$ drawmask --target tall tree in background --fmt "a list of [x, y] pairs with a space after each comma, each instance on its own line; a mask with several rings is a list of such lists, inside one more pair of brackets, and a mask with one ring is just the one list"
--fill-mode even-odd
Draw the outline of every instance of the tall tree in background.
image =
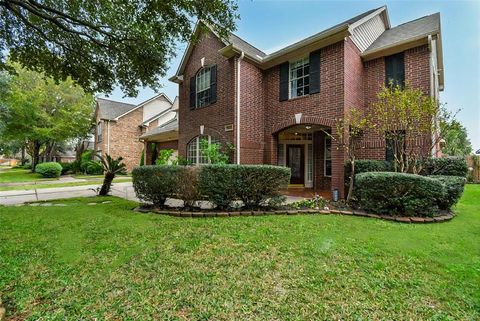
[[450, 156], [465, 156], [471, 154], [473, 150], [470, 140], [468, 138], [468, 133], [466, 128], [457, 120], [452, 121], [448, 122], [443, 121], [440, 125], [443, 129], [443, 135], [442, 137], [445, 141], [445, 147], [441, 149], [443, 153]]
[[93, 96], [85, 93], [83, 89], [75, 85], [70, 78], [57, 83], [52, 78], [46, 78], [43, 74], [21, 68], [17, 65], [13, 64], [16, 74], [8, 83], [8, 89], [0, 97], [0, 123], [4, 125], [0, 132], [0, 136], [3, 141], [20, 141], [25, 142], [27, 151], [32, 158], [32, 170], [38, 162], [42, 154], [49, 161], [56, 148], [60, 144], [86, 135], [91, 128], [94, 102]]
[[0, 0], [0, 69], [9, 69], [3, 52], [8, 52], [11, 60], [19, 63], [24, 67], [42, 72], [56, 80], [64, 80], [69, 76], [87, 91], [94, 92], [110, 92], [118, 84], [125, 93], [131, 96], [135, 95], [139, 86], [147, 86], [158, 90], [160, 86], [159, 80], [168, 70], [170, 60], [175, 54], [178, 42], [190, 41], [194, 19], [200, 19], [224, 37], [234, 29], [237, 9], [236, 0], [197, 0], [193, 1], [175, 0]]

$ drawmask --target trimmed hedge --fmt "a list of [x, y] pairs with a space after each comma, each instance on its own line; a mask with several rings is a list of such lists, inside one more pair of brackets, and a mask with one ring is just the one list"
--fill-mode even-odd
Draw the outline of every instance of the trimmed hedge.
[[44, 162], [46, 163], [41, 163], [36, 166], [35, 168], [35, 172], [41, 175], [46, 178], [56, 178], [60, 176], [62, 172], [62, 167], [59, 163], [55, 162]]
[[429, 177], [439, 181], [443, 184], [444, 188], [444, 192], [442, 197], [438, 201], [438, 205], [440, 209], [444, 210], [448, 210], [459, 201], [463, 193], [466, 180], [464, 177], [454, 176], [443, 176], [437, 175], [439, 176], [429, 176]]
[[290, 170], [284, 167], [264, 165], [206, 165], [199, 167], [191, 167], [168, 165], [147, 165], [149, 166], [136, 167], [132, 172], [133, 185], [138, 198], [144, 201], [152, 203], [157, 206], [163, 206], [167, 197], [174, 197], [182, 199], [187, 207], [192, 207], [195, 201], [200, 199], [200, 195], [220, 209], [229, 209], [234, 201], [242, 201], [246, 208], [254, 208], [270, 204], [279, 199], [281, 189], [287, 187], [290, 179]]
[[439, 200], [443, 198], [445, 194], [444, 184], [440, 180], [423, 176], [411, 174], [390, 172], [370, 172], [356, 175], [356, 194], [358, 198], [359, 204], [362, 208], [373, 213], [406, 216], [432, 216], [438, 212], [438, 207]]
[[173, 196], [176, 191], [176, 174], [179, 166], [165, 165], [147, 165], [134, 168], [132, 172], [132, 180], [134, 189], [138, 198], [144, 201], [152, 203], [157, 206], [163, 206], [167, 198]]
[[[382, 160], [370, 160], [366, 159], [364, 160], [360, 159], [355, 161], [355, 175], [367, 172], [388, 172], [393, 171], [393, 165], [391, 162]], [[348, 186], [351, 173], [351, 164], [347, 161], [344, 166], [345, 184]]]
[[441, 158], [430, 158], [426, 163], [422, 174], [430, 176], [431, 175], [451, 176], [455, 176], [466, 177], [468, 173], [468, 166], [465, 158], [461, 157], [443, 157]]
[[291, 170], [285, 167], [266, 165], [222, 165], [209, 165], [203, 166], [199, 174], [199, 188], [202, 194], [219, 208], [224, 209], [229, 208], [234, 200], [241, 200], [246, 208], [257, 208], [265, 204], [269, 201], [276, 201], [280, 194], [280, 190], [287, 187], [290, 179]]

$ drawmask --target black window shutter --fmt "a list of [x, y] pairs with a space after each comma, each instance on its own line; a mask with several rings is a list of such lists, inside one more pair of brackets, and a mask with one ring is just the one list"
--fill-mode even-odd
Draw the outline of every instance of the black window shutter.
[[286, 63], [281, 64], [279, 69], [280, 73], [279, 92], [279, 101], [284, 101], [289, 99], [289, 62], [284, 62]]
[[320, 91], [320, 50], [310, 53], [309, 60], [309, 84], [310, 82], [309, 89], [309, 93], [312, 94], [319, 93]]
[[403, 87], [405, 82], [405, 75], [404, 56], [404, 52], [385, 57], [385, 85], [389, 87], [392, 80], [394, 86], [399, 85]]
[[216, 65], [212, 65], [210, 69], [211, 73], [210, 77], [210, 85], [211, 97], [210, 101], [211, 103], [215, 103], [217, 99], [217, 67]]
[[193, 109], [196, 107], [196, 76], [194, 76], [190, 78], [190, 108]]

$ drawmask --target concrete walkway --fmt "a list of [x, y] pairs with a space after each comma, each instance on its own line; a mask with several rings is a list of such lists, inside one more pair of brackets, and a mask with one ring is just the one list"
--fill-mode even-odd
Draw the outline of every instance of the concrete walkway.
[[[80, 186], [48, 188], [29, 190], [0, 191], [0, 205], [10, 205], [21, 204], [27, 202], [43, 201], [48, 200], [95, 196], [97, 194], [95, 190], [101, 187], [101, 184], [96, 184]], [[113, 183], [112, 185], [111, 194], [116, 196], [135, 201], [138, 201], [135, 195], [131, 182], [124, 182], [122, 183]]]

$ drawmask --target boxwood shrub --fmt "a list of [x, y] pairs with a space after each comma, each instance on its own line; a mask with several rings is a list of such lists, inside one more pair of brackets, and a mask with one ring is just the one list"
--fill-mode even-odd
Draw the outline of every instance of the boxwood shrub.
[[463, 193], [466, 181], [466, 177], [452, 176], [443, 176], [437, 175], [439, 176], [429, 176], [429, 177], [439, 181], [443, 184], [444, 188], [443, 196], [439, 199], [438, 204], [439, 208], [443, 210], [448, 210], [459, 201]]
[[370, 172], [356, 175], [356, 194], [360, 206], [367, 211], [379, 214], [385, 214], [405, 216], [432, 216], [438, 212], [438, 202], [444, 195], [444, 185], [440, 180], [423, 176], [411, 174], [391, 172]]
[[55, 162], [44, 162], [46, 163], [41, 163], [36, 166], [35, 168], [35, 172], [41, 175], [46, 178], [56, 178], [60, 176], [62, 172], [62, 167], [59, 163]]
[[172, 197], [176, 191], [176, 174], [178, 167], [170, 165], [148, 165], [134, 168], [132, 172], [132, 180], [134, 189], [138, 198], [143, 201], [152, 203], [157, 206], [163, 206], [167, 197]]
[[207, 165], [202, 167], [199, 176], [199, 187], [202, 194], [219, 208], [224, 209], [230, 207], [232, 202], [236, 200], [241, 200], [246, 208], [257, 208], [265, 204], [270, 200], [276, 200], [280, 195], [280, 190], [287, 187], [290, 179], [290, 169], [285, 167], [266, 165]]
[[467, 163], [465, 158], [461, 157], [444, 157], [440, 158], [431, 158], [426, 162], [423, 173], [425, 175], [430, 175], [453, 176], [457, 176], [466, 177], [468, 172], [468, 168]]

